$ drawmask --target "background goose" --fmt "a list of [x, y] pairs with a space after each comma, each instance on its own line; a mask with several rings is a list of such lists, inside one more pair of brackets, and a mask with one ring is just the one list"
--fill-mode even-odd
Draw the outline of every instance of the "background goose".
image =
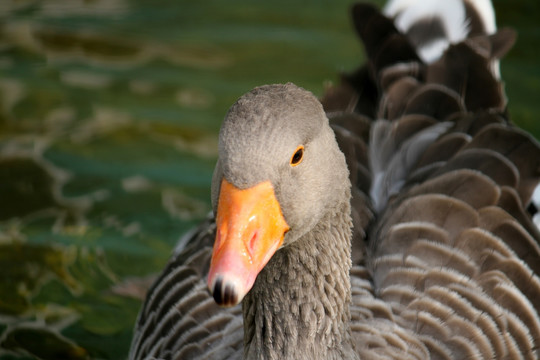
[[[263, 86], [241, 97], [229, 110], [220, 132], [219, 157], [212, 184], [212, 198], [218, 222], [211, 218], [190, 233], [153, 286], [139, 315], [130, 358], [191, 358], [390, 359], [539, 358], [540, 331], [539, 233], [526, 210], [540, 174], [540, 146], [532, 137], [511, 125], [506, 116], [506, 101], [499, 78], [497, 61], [511, 46], [515, 36], [509, 29], [490, 34], [495, 30], [491, 7], [483, 1], [451, 2], [460, 12], [460, 36], [449, 35], [449, 23], [438, 13], [410, 12], [424, 2], [391, 1], [385, 11], [395, 23], [370, 5], [356, 5], [352, 10], [355, 27], [364, 43], [369, 62], [353, 73], [344, 76], [340, 85], [327, 91], [321, 104], [308, 92], [292, 84]], [[438, 39], [425, 38], [426, 29], [435, 29]], [[441, 34], [450, 41], [439, 40]]]

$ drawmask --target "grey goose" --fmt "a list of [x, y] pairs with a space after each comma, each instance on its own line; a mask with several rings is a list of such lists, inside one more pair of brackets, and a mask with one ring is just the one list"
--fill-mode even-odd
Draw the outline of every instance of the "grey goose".
[[540, 175], [540, 146], [534, 138], [508, 121], [507, 103], [498, 69], [500, 59], [511, 47], [516, 36], [511, 29], [496, 30], [492, 5], [486, 0], [390, 1], [382, 13], [372, 5], [358, 4], [351, 9], [354, 26], [365, 47], [367, 62], [355, 71], [343, 75], [340, 83], [327, 89], [321, 100], [291, 83], [261, 86], [242, 96], [227, 112], [219, 136], [219, 157], [211, 184], [214, 214], [186, 236], [148, 293], [135, 328], [129, 359], [540, 359], [540, 235], [527, 210]]

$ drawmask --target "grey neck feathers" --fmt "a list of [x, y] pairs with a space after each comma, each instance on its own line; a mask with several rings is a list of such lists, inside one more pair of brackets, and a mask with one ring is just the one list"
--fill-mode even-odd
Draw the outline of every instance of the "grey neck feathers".
[[351, 343], [350, 324], [350, 314], [351, 290], [349, 274], [351, 263], [351, 224], [349, 196], [347, 200], [329, 211], [314, 228], [297, 241], [278, 251], [258, 276], [254, 286], [243, 302], [244, 324], [244, 359], [353, 359], [357, 358]]

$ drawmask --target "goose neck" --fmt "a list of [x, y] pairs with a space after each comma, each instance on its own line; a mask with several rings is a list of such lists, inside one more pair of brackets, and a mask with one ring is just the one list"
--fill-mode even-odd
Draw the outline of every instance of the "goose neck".
[[244, 325], [244, 359], [352, 359], [356, 357], [351, 343], [350, 324], [350, 314], [351, 290], [349, 274], [351, 263], [351, 230], [350, 205], [347, 201], [337, 208], [329, 211], [315, 227], [295, 242], [279, 250], [258, 276], [253, 288], [243, 301]]

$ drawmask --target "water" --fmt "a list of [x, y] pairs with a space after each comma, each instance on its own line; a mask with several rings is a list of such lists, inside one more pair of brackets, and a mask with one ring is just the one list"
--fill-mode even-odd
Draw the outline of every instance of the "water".
[[[210, 180], [217, 153], [217, 130], [228, 107], [242, 94], [259, 84], [292, 81], [320, 95], [327, 81], [336, 81], [338, 72], [354, 69], [363, 59], [362, 50], [350, 26], [347, 10], [351, 1], [322, 1], [281, 0], [270, 2], [233, 1], [67, 0], [0, 0], [0, 298], [0, 359], [23, 359], [37, 357], [44, 359], [121, 359], [126, 356], [136, 315], [144, 292], [154, 274], [162, 268], [178, 238], [210, 210], [209, 195]], [[523, 1], [497, 0], [498, 24], [515, 26], [520, 34], [517, 45], [502, 63], [512, 120], [540, 136], [539, 121], [540, 68], [537, 61], [540, 31], [537, 21], [540, 5], [534, 0]]]

